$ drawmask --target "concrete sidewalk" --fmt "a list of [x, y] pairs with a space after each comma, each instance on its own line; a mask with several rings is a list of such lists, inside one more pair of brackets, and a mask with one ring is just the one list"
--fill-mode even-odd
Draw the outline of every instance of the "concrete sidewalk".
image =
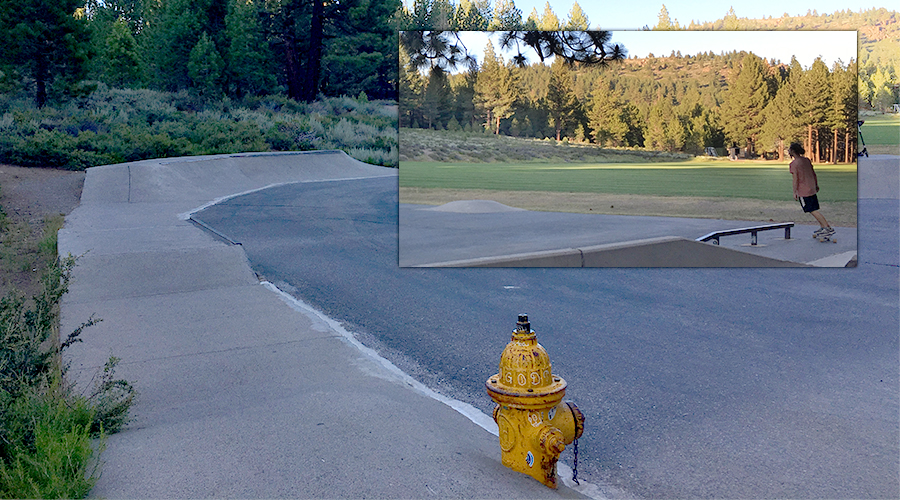
[[[502, 466], [494, 421], [472, 407], [437, 396], [364, 347], [338, 325], [255, 277], [240, 246], [228, 245], [184, 219], [191, 211], [229, 196], [277, 184], [396, 175], [397, 171], [360, 163], [337, 151], [293, 154], [247, 154], [146, 161], [88, 169], [81, 205], [71, 213], [59, 235], [59, 254], [80, 256], [62, 306], [61, 335], [66, 335], [93, 315], [103, 321], [83, 331], [82, 342], [68, 349], [69, 376], [83, 392], [110, 355], [122, 358], [116, 376], [130, 380], [139, 392], [130, 426], [109, 438], [101, 477], [90, 496], [112, 498], [291, 498], [575, 498], [583, 495], [565, 485], [555, 491]], [[583, 482], [580, 491], [594, 497], [624, 497], [620, 491]], [[560, 477], [569, 482], [565, 467], [560, 467]]]

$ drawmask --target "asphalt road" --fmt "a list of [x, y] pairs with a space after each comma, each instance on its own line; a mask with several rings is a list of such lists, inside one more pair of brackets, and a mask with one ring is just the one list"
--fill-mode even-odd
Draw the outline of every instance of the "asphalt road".
[[[490, 413], [492, 403], [484, 391], [484, 381], [493, 374], [518, 314], [525, 313], [550, 356], [554, 371], [569, 382], [568, 396], [587, 416], [586, 431], [579, 443], [578, 477], [614, 485], [643, 498], [900, 498], [898, 451], [898, 366], [899, 207], [897, 199], [859, 200], [859, 267], [843, 269], [399, 269], [397, 258], [397, 194], [395, 177], [282, 186], [228, 200], [194, 216], [243, 245], [255, 272], [339, 321], [363, 341], [425, 384]], [[561, 459], [572, 466], [571, 449]]]

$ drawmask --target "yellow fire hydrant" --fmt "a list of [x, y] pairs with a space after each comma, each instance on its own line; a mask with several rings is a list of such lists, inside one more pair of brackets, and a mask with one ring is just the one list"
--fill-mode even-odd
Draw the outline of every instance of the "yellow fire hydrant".
[[502, 462], [506, 467], [531, 476], [551, 488], [557, 488], [557, 463], [560, 453], [571, 443], [582, 435], [584, 427], [584, 416], [573, 402], [562, 402], [567, 384], [562, 378], [552, 374], [549, 357], [543, 347], [537, 343], [535, 332], [531, 330], [527, 315], [520, 315], [511, 340], [504, 349], [499, 365], [499, 373], [492, 376], [486, 381], [487, 392], [497, 404], [492, 415], [498, 425]]

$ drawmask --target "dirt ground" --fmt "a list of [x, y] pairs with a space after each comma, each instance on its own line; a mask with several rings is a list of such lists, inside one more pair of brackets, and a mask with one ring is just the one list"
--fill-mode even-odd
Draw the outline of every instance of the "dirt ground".
[[[412, 188], [400, 187], [399, 198], [402, 203], [437, 205], [460, 200], [492, 200], [505, 205], [529, 210], [619, 215], [664, 216], [769, 222], [779, 222], [816, 223], [810, 215], [804, 214], [796, 202], [730, 198], [675, 197], [543, 192], [440, 189]], [[857, 204], [853, 202], [828, 203], [823, 201], [821, 210], [831, 225], [842, 227], [857, 227]]]
[[41, 271], [37, 248], [38, 242], [46, 236], [46, 231], [54, 231], [52, 224], [61, 224], [61, 218], [68, 214], [79, 204], [84, 181], [85, 173], [53, 169], [20, 167], [0, 164], [0, 206], [5, 214], [5, 222], [0, 233], [0, 297], [14, 288], [27, 296], [35, 293]]

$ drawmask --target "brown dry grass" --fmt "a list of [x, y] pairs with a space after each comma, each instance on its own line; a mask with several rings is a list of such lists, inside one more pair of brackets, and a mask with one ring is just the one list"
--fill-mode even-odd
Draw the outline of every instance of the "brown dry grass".
[[900, 149], [895, 145], [883, 145], [872, 144], [864, 146], [869, 154], [892, 155], [900, 155]]
[[[733, 198], [674, 197], [526, 191], [505, 191], [417, 188], [401, 187], [399, 193], [400, 203], [435, 205], [462, 200], [491, 200], [508, 206], [538, 211], [648, 216], [663, 216], [768, 222], [782, 222], [815, 223], [812, 217], [802, 212], [797, 202], [791, 202]], [[831, 203], [822, 201], [822, 212], [832, 225], [842, 227], [857, 227], [857, 204], [853, 202], [839, 202]]]

